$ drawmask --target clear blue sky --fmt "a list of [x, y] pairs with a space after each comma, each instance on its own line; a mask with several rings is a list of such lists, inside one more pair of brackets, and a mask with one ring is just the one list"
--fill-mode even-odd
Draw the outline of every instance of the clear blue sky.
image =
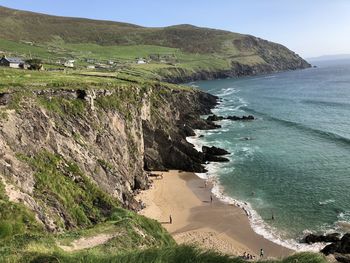
[[84, 17], [134, 23], [145, 26], [164, 26], [178, 24], [190, 24], [250, 34], [283, 44], [305, 57], [317, 56], [327, 54], [350, 54], [350, 0], [175, 0], [171, 1], [167, 0], [0, 0], [0, 5], [20, 9], [64, 16]]

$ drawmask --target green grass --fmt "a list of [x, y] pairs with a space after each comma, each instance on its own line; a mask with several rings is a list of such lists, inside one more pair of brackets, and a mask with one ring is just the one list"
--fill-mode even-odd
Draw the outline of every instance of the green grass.
[[135, 62], [137, 58], [147, 58], [151, 55], [156, 54], [162, 56], [171, 56], [175, 55], [180, 52], [178, 49], [151, 45], [141, 45], [119, 46], [115, 45], [111, 46], [104, 46], [93, 44], [85, 43], [87, 44], [62, 44], [61, 47], [67, 50], [75, 57], [95, 59], [99, 61], [104, 60], [128, 60], [131, 62]]
[[19, 56], [27, 58], [34, 57], [39, 57], [45, 59], [50, 59], [56, 57], [56, 54], [53, 52], [49, 52], [47, 48], [43, 47], [36, 46], [19, 42], [8, 40], [1, 38], [0, 39], [0, 50], [2, 51], [6, 51], [9, 55], [13, 54]]
[[[176, 244], [168, 232], [157, 222], [138, 215], [133, 212], [118, 208], [113, 213], [108, 221], [98, 224], [88, 228], [72, 230], [57, 234], [51, 234], [39, 233], [35, 234], [29, 233], [21, 235], [12, 236], [6, 239], [0, 239], [0, 262], [33, 262], [38, 262], [44, 258], [60, 258], [60, 262], [71, 262], [75, 260], [78, 262], [85, 262], [81, 257], [93, 260], [98, 257], [102, 258], [106, 255], [117, 255], [127, 253], [131, 251], [136, 251], [142, 248], [159, 247], [171, 247]], [[70, 246], [73, 241], [82, 238], [87, 238], [95, 236], [101, 234], [115, 234], [116, 236], [104, 244], [92, 248], [74, 252], [64, 252], [58, 245]], [[140, 234], [142, 230], [142, 237]]]
[[38, 98], [37, 99], [40, 105], [41, 105], [46, 109], [49, 111], [54, 112], [62, 116], [63, 117], [68, 115], [71, 116], [76, 116], [74, 117], [82, 116], [86, 111], [87, 105], [86, 101], [79, 99], [69, 99], [57, 96], [48, 98], [43, 96]]
[[[27, 253], [26, 258], [27, 262], [36, 263], [120, 263], [176, 263], [180, 262], [185, 263], [240, 263], [247, 262], [242, 259], [222, 254], [212, 251], [205, 251], [192, 246], [182, 245], [180, 246], [174, 245], [172, 246], [165, 246], [158, 248], [151, 248], [143, 250], [117, 251], [107, 254], [100, 251], [90, 250], [73, 253], [67, 253], [60, 251], [56, 251], [52, 253]], [[327, 263], [326, 259], [321, 254], [307, 253], [301, 253], [286, 258], [282, 260], [261, 260], [258, 262], [267, 263]]]
[[119, 206], [119, 202], [115, 199], [111, 197], [103, 191], [86, 176], [81, 171], [78, 165], [71, 161], [64, 159], [60, 156], [44, 151], [32, 157], [19, 155], [19, 159], [23, 160], [32, 166], [35, 172], [34, 176], [36, 180], [34, 194], [35, 199], [42, 201], [42, 204], [50, 204], [55, 206], [55, 210], [57, 210], [64, 214], [65, 222], [59, 215], [54, 213], [48, 206], [45, 211], [54, 218], [56, 224], [64, 229], [68, 229], [78, 227], [86, 227], [104, 221], [111, 215], [112, 211]]
[[90, 87], [101, 88], [111, 88], [123, 86], [123, 84], [128, 84], [123, 81], [116, 78], [110, 78], [88, 75], [81, 75], [79, 71], [57, 72], [35, 71], [27, 71], [0, 67], [0, 92], [3, 92], [11, 90], [21, 91], [26, 90], [41, 90], [51, 88], [70, 89], [85, 89]]
[[5, 192], [5, 187], [0, 179], [0, 240], [8, 240], [12, 237], [18, 235], [30, 232], [40, 232], [43, 230], [43, 226], [39, 224], [36, 220], [33, 212], [29, 210], [26, 206], [20, 203], [16, 203], [10, 202]]

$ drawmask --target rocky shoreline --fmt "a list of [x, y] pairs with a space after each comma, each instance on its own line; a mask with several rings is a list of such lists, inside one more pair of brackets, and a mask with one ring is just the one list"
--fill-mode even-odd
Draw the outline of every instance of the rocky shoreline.
[[[193, 109], [190, 103], [183, 107], [179, 119], [175, 122], [175, 126], [170, 129], [158, 129], [154, 130], [149, 127], [149, 123], [143, 123], [146, 128], [144, 133], [145, 143], [145, 170], [149, 171], [182, 170], [190, 172], [195, 172], [202, 173], [206, 171], [203, 165], [209, 162], [227, 162], [230, 160], [223, 156], [229, 154], [226, 150], [215, 147], [210, 147], [204, 146], [201, 152], [196, 150], [193, 145], [185, 139], [190, 136], [195, 136], [194, 130], [210, 130], [220, 128], [216, 121], [224, 119], [224, 117], [212, 115], [206, 119], [201, 118], [201, 115], [207, 115], [212, 113], [211, 111], [218, 103], [219, 98], [215, 96], [199, 91], [195, 91], [200, 108]], [[236, 120], [254, 120], [254, 116], [244, 116], [240, 117], [234, 116], [228, 116], [227, 119]]]
[[162, 77], [162, 81], [176, 84], [187, 83], [194, 81], [207, 80], [221, 79], [228, 78], [234, 78], [247, 76], [251, 76], [274, 73], [293, 70], [310, 68], [312, 66], [304, 60], [286, 61], [282, 61], [280, 57], [279, 59], [272, 60], [274, 59], [269, 59], [269, 64], [264, 64], [248, 65], [237, 62], [231, 61], [231, 69], [213, 71], [209, 71], [203, 70], [195, 72], [187, 72], [181, 68], [177, 68], [174, 70], [169, 69], [170, 74]]
[[339, 233], [330, 233], [332, 234], [320, 235], [310, 234], [304, 237], [305, 238], [301, 241], [304, 243], [310, 244], [319, 243], [327, 243], [327, 244], [320, 252], [324, 254], [325, 256], [329, 256], [331, 255], [339, 262], [345, 263], [349, 263], [350, 261], [350, 233], [344, 234], [343, 236]]

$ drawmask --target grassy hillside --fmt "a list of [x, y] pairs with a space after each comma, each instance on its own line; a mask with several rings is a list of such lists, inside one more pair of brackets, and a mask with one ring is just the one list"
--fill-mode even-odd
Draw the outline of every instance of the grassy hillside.
[[208, 53], [221, 51], [221, 43], [223, 40], [242, 37], [241, 35], [219, 30], [199, 28], [189, 25], [184, 25], [161, 28], [146, 28], [129, 24], [115, 22], [76, 18], [59, 17], [9, 9], [1, 6], [0, 11], [0, 22], [2, 25], [0, 32], [1, 36], [5, 39], [18, 41], [23, 40], [38, 43], [49, 42], [55, 38], [70, 43], [92, 43], [104, 45], [133, 45], [137, 44], [163, 46], [176, 48], [193, 53]]
[[[52, 16], [16, 10], [0, 7], [0, 52], [7, 55], [13, 55], [25, 57], [37, 57], [43, 59], [49, 69], [53, 65], [57, 65], [68, 59], [76, 59], [76, 68], [84, 68], [88, 65], [99, 63], [107, 64], [108, 61], [114, 61], [113, 66], [103, 67], [113, 71], [125, 69], [148, 74], [147, 77], [169, 80], [185, 81], [189, 79], [208, 78], [256, 74], [284, 70], [289, 70], [308, 67], [308, 63], [284, 46], [251, 36], [220, 30], [196, 27], [191, 25], [182, 25], [159, 28], [147, 28], [129, 24], [107, 21], [102, 21], [79, 18], [72, 18]], [[141, 65], [136, 65], [136, 59], [141, 57], [147, 60], [149, 64]], [[196, 73], [205, 73], [200, 76]]]

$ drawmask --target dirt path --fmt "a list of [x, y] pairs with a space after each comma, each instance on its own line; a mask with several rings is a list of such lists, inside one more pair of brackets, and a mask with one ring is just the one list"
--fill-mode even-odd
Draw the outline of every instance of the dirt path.
[[117, 233], [113, 234], [101, 234], [91, 237], [84, 237], [76, 240], [72, 242], [70, 246], [59, 245], [60, 248], [67, 252], [71, 252], [94, 247], [101, 245], [107, 242], [118, 235]]

